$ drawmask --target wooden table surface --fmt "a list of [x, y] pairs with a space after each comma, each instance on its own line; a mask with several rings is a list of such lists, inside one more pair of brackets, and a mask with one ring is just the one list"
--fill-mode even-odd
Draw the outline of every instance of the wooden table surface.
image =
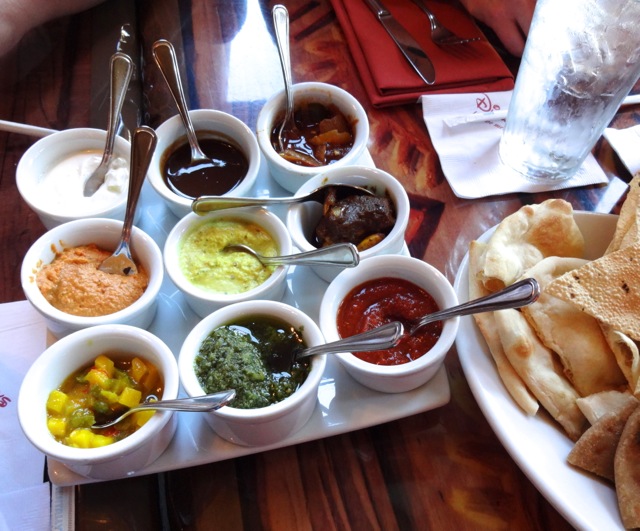
[[[527, 479], [497, 439], [475, 401], [453, 347], [446, 361], [452, 399], [445, 407], [366, 429], [258, 454], [170, 472], [76, 487], [76, 529], [521, 529], [572, 529]], [[273, 3], [262, 0], [112, 0], [90, 11], [50, 23], [29, 35], [16, 50], [0, 60], [0, 118], [56, 129], [86, 126], [105, 128], [108, 60], [115, 49], [124, 23], [131, 35], [124, 46], [141, 61], [127, 105], [129, 116], [154, 128], [177, 111], [150, 55], [151, 44], [158, 38], [170, 39], [179, 51], [191, 108], [215, 108], [231, 113], [253, 128], [262, 104], [282, 83], [270, 14]], [[555, 196], [569, 200], [576, 209], [615, 213], [631, 176], [604, 140], [594, 150], [609, 179], [610, 184], [538, 195], [516, 194], [470, 201], [457, 198], [445, 179], [417, 104], [375, 110], [369, 103], [329, 0], [284, 0], [290, 12], [293, 73], [295, 81], [317, 80], [341, 86], [361, 101], [368, 112], [371, 126], [369, 149], [376, 165], [397, 177], [409, 192], [413, 209], [425, 217], [408, 244], [412, 255], [425, 259], [453, 280], [470, 241], [523, 205]], [[0, 303], [25, 299], [19, 281], [19, 266], [28, 248], [46, 229], [19, 196], [14, 179], [17, 162], [35, 138], [0, 131], [0, 242]], [[640, 121], [638, 107], [620, 112], [613, 125], [624, 128]]]

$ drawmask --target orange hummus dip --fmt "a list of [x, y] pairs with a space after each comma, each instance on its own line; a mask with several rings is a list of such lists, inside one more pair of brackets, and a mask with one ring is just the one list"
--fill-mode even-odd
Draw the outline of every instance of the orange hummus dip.
[[74, 315], [94, 317], [114, 313], [127, 307], [137, 300], [144, 293], [149, 281], [147, 272], [138, 264], [138, 274], [129, 276], [106, 273], [98, 270], [99, 264], [113, 253], [99, 248], [94, 244], [69, 248], [57, 253], [53, 261], [45, 266], [37, 273], [36, 284], [48, 302], [61, 311]]

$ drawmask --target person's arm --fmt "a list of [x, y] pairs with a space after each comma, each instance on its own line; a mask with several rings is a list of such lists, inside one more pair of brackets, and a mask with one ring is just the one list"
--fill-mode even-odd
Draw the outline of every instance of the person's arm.
[[53, 19], [85, 10], [100, 4], [104, 0], [0, 0], [0, 55], [5, 54], [18, 44], [24, 35], [32, 29]]
[[507, 51], [516, 56], [521, 56], [529, 29], [535, 5], [535, 0], [460, 0], [469, 13], [474, 17], [491, 28], [502, 43]]

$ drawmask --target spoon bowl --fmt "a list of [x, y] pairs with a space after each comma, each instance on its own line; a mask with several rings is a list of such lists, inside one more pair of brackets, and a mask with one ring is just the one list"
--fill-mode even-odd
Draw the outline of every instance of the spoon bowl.
[[112, 274], [128, 275], [137, 274], [137, 267], [132, 257], [130, 249], [131, 230], [139, 197], [157, 140], [155, 133], [149, 126], [142, 126], [135, 130], [132, 140], [132, 147], [128, 197], [121, 237], [120, 241], [113, 254], [102, 262], [99, 266], [99, 270]]
[[196, 214], [203, 215], [208, 212], [233, 208], [252, 206], [269, 206], [273, 205], [301, 203], [309, 201], [323, 203], [328, 192], [332, 188], [336, 189], [336, 196], [339, 198], [351, 195], [374, 195], [372, 191], [362, 186], [347, 184], [336, 183], [321, 186], [306, 194], [298, 196], [275, 198], [253, 198], [237, 197], [215, 196], [202, 196], [195, 199], [192, 204], [192, 209]]
[[131, 414], [137, 411], [148, 410], [168, 410], [192, 412], [204, 412], [216, 410], [226, 405], [234, 399], [236, 394], [235, 390], [226, 390], [219, 392], [201, 396], [158, 401], [155, 396], [150, 396], [143, 402], [138, 405], [131, 408], [115, 418], [107, 422], [93, 424], [90, 428], [97, 429], [102, 429], [110, 427], [118, 423]]
[[291, 265], [321, 265], [330, 266], [353, 267], [357, 266], [359, 262], [359, 255], [357, 249], [353, 244], [347, 243], [340, 243], [315, 250], [296, 254], [270, 257], [259, 254], [253, 249], [243, 244], [235, 244], [226, 246], [223, 250], [225, 252], [241, 252], [249, 254], [253, 256], [262, 264], [266, 266]]

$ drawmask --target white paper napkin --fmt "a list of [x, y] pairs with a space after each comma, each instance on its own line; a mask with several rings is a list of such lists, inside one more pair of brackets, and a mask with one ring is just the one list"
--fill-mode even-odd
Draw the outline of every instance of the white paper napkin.
[[640, 125], [636, 125], [628, 128], [622, 129], [607, 128], [604, 133], [605, 137], [609, 142], [631, 174], [634, 175], [640, 171]]
[[508, 108], [512, 91], [505, 92], [432, 95], [422, 95], [423, 117], [435, 149], [438, 154], [444, 174], [456, 196], [469, 199], [520, 192], [533, 193], [609, 182], [606, 176], [591, 153], [573, 178], [564, 181], [541, 184], [529, 181], [519, 173], [501, 163], [498, 153], [498, 147], [504, 125], [504, 120], [474, 122], [452, 127], [443, 123], [444, 118], [477, 113], [485, 113]]
[[0, 530], [50, 530], [50, 503], [49, 484], [43, 482], [45, 460], [44, 455], [32, 446], [21, 430], [17, 413], [18, 395], [23, 378], [32, 363], [46, 348], [46, 326], [41, 316], [26, 301], [0, 305], [0, 457]]

